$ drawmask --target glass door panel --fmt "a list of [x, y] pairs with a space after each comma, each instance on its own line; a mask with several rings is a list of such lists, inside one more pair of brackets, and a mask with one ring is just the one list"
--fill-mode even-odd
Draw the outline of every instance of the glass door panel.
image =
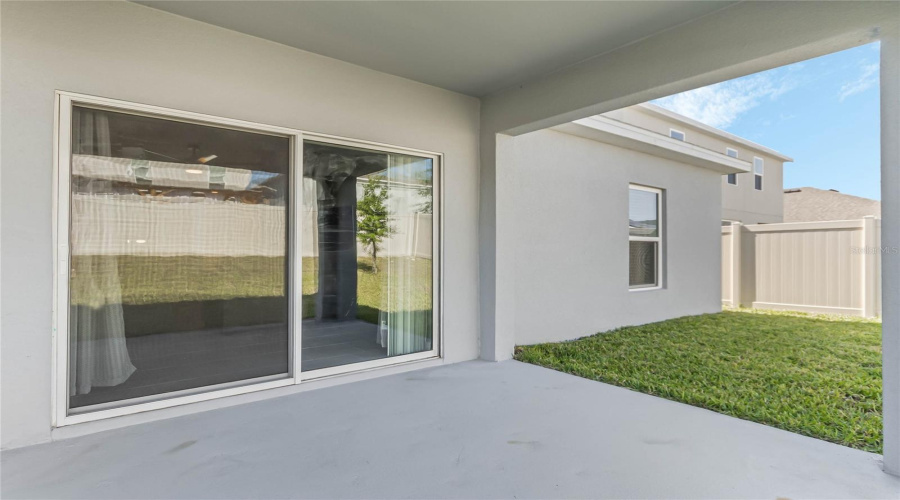
[[72, 119], [69, 314], [69, 408], [76, 410], [99, 406], [114, 406], [163, 397], [168, 394], [263, 379], [286, 377], [289, 371], [288, 228], [291, 142], [289, 138], [76, 106]]
[[303, 213], [301, 223], [303, 308], [301, 367], [303, 372], [428, 351], [433, 349], [433, 281], [434, 170], [433, 159], [307, 140], [304, 144]]

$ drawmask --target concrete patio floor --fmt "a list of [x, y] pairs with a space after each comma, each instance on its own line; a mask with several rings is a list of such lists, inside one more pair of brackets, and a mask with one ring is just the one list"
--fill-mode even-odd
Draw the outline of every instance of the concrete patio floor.
[[2, 456], [2, 498], [622, 498], [900, 498], [900, 479], [882, 473], [878, 456], [531, 365], [510, 361], [501, 363], [471, 362], [399, 374], [4, 452]]

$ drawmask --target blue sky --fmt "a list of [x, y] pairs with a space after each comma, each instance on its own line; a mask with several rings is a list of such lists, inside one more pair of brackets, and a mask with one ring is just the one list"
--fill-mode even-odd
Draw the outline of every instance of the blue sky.
[[785, 165], [784, 188], [810, 186], [825, 189], [836, 189], [844, 193], [880, 200], [879, 73], [879, 44], [875, 43], [656, 100], [656, 104], [779, 151], [794, 158], [794, 162]]

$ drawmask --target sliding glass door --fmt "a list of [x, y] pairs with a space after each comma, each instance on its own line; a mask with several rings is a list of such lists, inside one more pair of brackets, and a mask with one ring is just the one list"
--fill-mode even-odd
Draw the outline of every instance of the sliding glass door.
[[54, 319], [54, 425], [72, 424], [293, 384], [319, 377], [439, 356], [439, 155], [303, 133], [294, 130], [58, 91], [56, 251]]
[[69, 323], [69, 407], [74, 411], [140, 401], [234, 383], [287, 377], [289, 372], [288, 239], [291, 138], [78, 106], [72, 107], [71, 133]]
[[361, 147], [342, 142], [337, 143], [306, 141], [304, 145], [303, 200], [303, 287], [302, 370], [332, 373], [347, 365], [367, 366], [387, 358], [435, 351], [434, 334], [435, 219], [434, 158]]

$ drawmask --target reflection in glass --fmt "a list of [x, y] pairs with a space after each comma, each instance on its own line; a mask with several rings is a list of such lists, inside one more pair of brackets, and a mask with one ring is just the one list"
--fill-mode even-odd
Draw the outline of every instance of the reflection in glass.
[[263, 377], [284, 376], [288, 371], [287, 245], [288, 181], [290, 141], [284, 138], [148, 117], [77, 107], [73, 108], [71, 172], [71, 232], [69, 388], [70, 408], [130, 400]]
[[657, 277], [657, 262], [658, 242], [652, 241], [629, 241], [629, 257], [630, 261], [629, 278], [629, 283], [631, 287], [638, 287], [655, 286]]
[[307, 141], [304, 145], [303, 218], [301, 222], [303, 247], [303, 281], [302, 370], [306, 371], [431, 350], [433, 339], [432, 315], [433, 169], [432, 159]]
[[659, 235], [658, 230], [658, 195], [654, 192], [631, 188], [629, 196], [629, 236], [635, 236], [654, 237]]

